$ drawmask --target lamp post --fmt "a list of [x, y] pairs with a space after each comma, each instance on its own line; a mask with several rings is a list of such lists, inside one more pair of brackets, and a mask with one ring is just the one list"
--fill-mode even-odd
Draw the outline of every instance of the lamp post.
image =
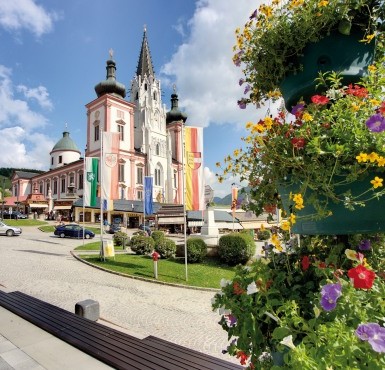
[[5, 197], [5, 178], [3, 178], [2, 191], [2, 210], [1, 219], [3, 220], [4, 215], [4, 211]]

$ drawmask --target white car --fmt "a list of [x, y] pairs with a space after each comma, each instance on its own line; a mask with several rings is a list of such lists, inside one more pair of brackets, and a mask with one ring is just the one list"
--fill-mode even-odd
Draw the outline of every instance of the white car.
[[22, 231], [22, 229], [18, 227], [9, 226], [0, 221], [0, 233], [1, 235], [12, 236], [17, 235], [21, 235]]

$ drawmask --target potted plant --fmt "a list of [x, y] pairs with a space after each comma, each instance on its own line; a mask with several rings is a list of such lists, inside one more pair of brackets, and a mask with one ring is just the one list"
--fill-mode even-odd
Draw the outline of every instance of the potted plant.
[[[355, 82], [367, 71], [364, 62], [370, 64], [373, 57], [373, 49], [376, 35], [379, 31], [384, 17], [384, 2], [380, 0], [295, 0], [286, 2], [274, 0], [271, 5], [262, 5], [253, 12], [242, 31], [237, 29], [237, 43], [233, 60], [237, 66], [241, 66], [245, 76], [239, 82], [244, 88], [244, 97], [237, 102], [242, 109], [249, 103], [262, 103], [269, 99], [279, 99], [282, 91], [287, 94], [287, 106], [289, 111], [299, 97], [307, 98], [315, 93], [313, 82], [318, 72], [332, 70], [347, 73], [351, 82]], [[354, 54], [350, 55], [357, 66], [350, 68], [346, 61], [348, 53], [343, 50], [344, 46]], [[299, 93], [292, 90], [293, 81], [299, 88]], [[323, 51], [317, 52], [319, 42]], [[333, 46], [335, 36], [338, 44]], [[307, 61], [304, 55], [310, 53]], [[353, 35], [352, 41], [348, 36]]]
[[238, 266], [235, 276], [232, 281], [222, 280], [220, 292], [215, 295], [212, 301], [213, 309], [218, 311], [221, 317], [220, 324], [228, 332], [229, 346], [223, 350], [236, 358], [248, 369], [296, 369], [315, 370], [338, 369], [385, 369], [385, 306], [382, 302], [385, 293], [384, 268], [384, 244], [385, 240], [383, 235], [353, 235], [343, 242], [337, 238], [314, 236], [304, 238], [299, 246], [294, 244], [284, 253], [275, 253], [283, 248], [275, 237], [276, 249], [250, 266]]

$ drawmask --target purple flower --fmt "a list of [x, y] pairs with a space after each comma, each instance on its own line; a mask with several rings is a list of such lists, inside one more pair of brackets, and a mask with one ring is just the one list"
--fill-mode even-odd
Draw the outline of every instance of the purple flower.
[[330, 311], [334, 309], [335, 308], [337, 304], [337, 300], [341, 295], [342, 285], [337, 283], [338, 284], [328, 284], [322, 287], [321, 294], [321, 304], [322, 308], [326, 311]]
[[370, 250], [371, 248], [371, 244], [370, 240], [369, 240], [366, 239], [361, 241], [358, 247], [361, 250]]
[[383, 115], [379, 114], [373, 114], [366, 122], [366, 124], [369, 130], [373, 132], [381, 132], [385, 130], [385, 118]]
[[240, 78], [239, 81], [239, 86], [243, 86], [241, 85], [246, 81], [242, 78]]
[[234, 315], [230, 314], [229, 315], [225, 315], [225, 318], [226, 322], [230, 328], [231, 327], [233, 326], [237, 323], [237, 319]]
[[385, 328], [376, 323], [369, 323], [365, 324], [360, 324], [356, 330], [355, 334], [356, 334], [358, 338], [364, 341], [368, 341], [372, 348], [376, 352], [381, 353], [385, 352]]
[[254, 11], [249, 18], [250, 20], [256, 18], [257, 14], [257, 9], [255, 10]]
[[242, 100], [238, 100], [238, 102], [237, 102], [240, 109], [245, 109], [246, 107], [246, 100], [244, 99], [240, 99]]
[[251, 89], [250, 85], [246, 85], [244, 92], [244, 94], [247, 94]]
[[300, 112], [304, 109], [304, 104], [298, 104], [292, 107], [292, 109], [291, 114], [295, 115]]
[[242, 50], [240, 51], [236, 54], [233, 56], [233, 61], [236, 66], [239, 67], [241, 63], [241, 56], [243, 55], [244, 51]]

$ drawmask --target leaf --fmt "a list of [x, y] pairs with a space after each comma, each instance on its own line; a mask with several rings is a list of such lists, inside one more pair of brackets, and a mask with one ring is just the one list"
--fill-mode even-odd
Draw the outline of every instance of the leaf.
[[289, 328], [282, 327], [278, 327], [275, 329], [274, 330], [272, 335], [273, 339], [280, 340], [290, 335], [291, 331]]

